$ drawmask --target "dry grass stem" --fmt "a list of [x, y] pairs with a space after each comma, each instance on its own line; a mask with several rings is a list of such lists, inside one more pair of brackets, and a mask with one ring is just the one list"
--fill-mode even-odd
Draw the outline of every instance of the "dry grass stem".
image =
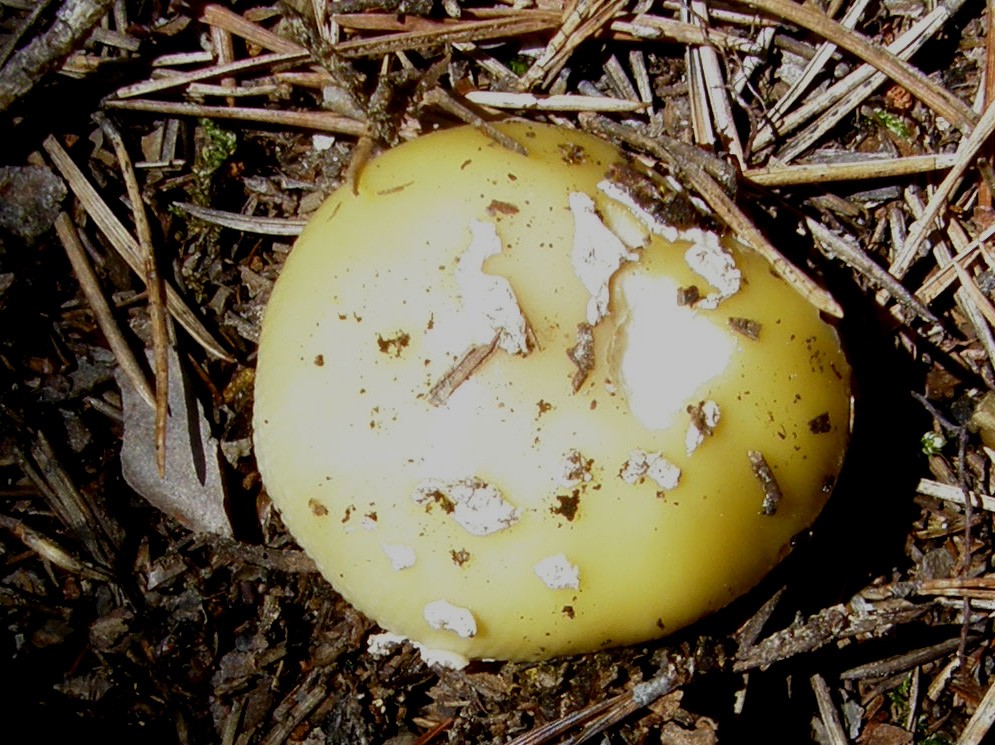
[[[690, 116], [694, 143], [707, 149], [713, 148], [715, 141], [715, 135], [708, 104], [708, 93], [701, 55], [702, 47], [694, 46], [688, 46], [684, 52], [684, 58], [686, 73], [686, 82], [688, 89], [688, 99], [690, 106]], [[680, 18], [683, 23], [695, 24], [689, 4], [682, 5]]]
[[276, 724], [260, 741], [260, 745], [283, 745], [295, 728], [323, 701], [331, 695], [328, 688], [327, 673], [314, 670], [301, 686], [280, 703], [278, 708], [279, 716], [274, 718]]
[[188, 65], [213, 63], [215, 60], [214, 54], [206, 50], [193, 52], [183, 52], [164, 54], [151, 60], [151, 68], [170, 68]]
[[496, 334], [490, 343], [471, 346], [437, 382], [433, 384], [426, 399], [434, 406], [444, 406], [452, 395], [497, 349], [500, 334]]
[[611, 88], [613, 88], [620, 98], [631, 102], [635, 102], [639, 101], [639, 95], [624, 68], [616, 55], [611, 55], [605, 63], [603, 68]]
[[56, 230], [96, 321], [105, 337], [118, 364], [142, 398], [152, 409], [156, 409], [156, 398], [143, 370], [120, 329], [109, 304], [104, 297], [97, 277], [89, 263], [85, 249], [79, 239], [76, 229], [68, 215], [62, 211], [57, 218], [55, 224]]
[[976, 709], [958, 740], [956, 745], [980, 745], [990, 731], [995, 720], [995, 684], [990, 684], [980, 704]]
[[958, 160], [930, 199], [923, 213], [912, 226], [901, 254], [897, 256], [889, 270], [895, 277], [902, 277], [912, 265], [920, 246], [934, 227], [935, 222], [945, 208], [950, 197], [968, 168], [972, 165], [975, 155], [995, 130], [995, 103], [991, 103], [986, 110], [972, 133], [959, 146], [957, 152]]
[[[757, 143], [769, 142], [775, 132], [781, 132], [784, 114], [788, 112], [802, 94], [807, 91], [836, 51], [836, 45], [830, 42], [823, 42], [815, 54], [806, 65], [802, 74], [795, 80], [765, 115], [764, 119], [754, 138]], [[842, 27], [852, 31], [871, 0], [856, 0], [840, 21]]]
[[[232, 35], [220, 26], [210, 26], [211, 45], [215, 52], [218, 64], [229, 64], [235, 60], [235, 55]], [[236, 85], [235, 77], [227, 76], [220, 78], [219, 83], [220, 87], [228, 89], [233, 89]], [[229, 98], [228, 103], [231, 105], [235, 102]]]
[[[741, 169], [746, 165], [743, 147], [735, 123], [725, 78], [717, 51], [710, 45], [703, 45], [692, 50], [697, 58], [697, 66], [700, 70], [707, 97], [708, 107], [712, 114], [712, 124], [720, 137], [724, 146]], [[703, 0], [691, 0], [692, 24], [704, 26], [709, 25], [708, 7]]]
[[50, 537], [30, 528], [21, 521], [0, 515], [0, 527], [9, 531], [40, 557], [66, 571], [89, 579], [107, 582], [113, 580], [112, 575], [104, 570], [76, 558], [58, 544]]
[[287, 54], [297, 54], [305, 51], [301, 46], [270, 31], [223, 6], [216, 3], [208, 3], [201, 8], [200, 19], [212, 27], [221, 29], [232, 35], [237, 36], [271, 52]]
[[[929, 479], [922, 479], [917, 483], [916, 491], [924, 495], [941, 500], [964, 505], [964, 493], [960, 486], [948, 484]], [[995, 497], [971, 492], [971, 498], [973, 503], [980, 508], [989, 512], [995, 512]]]
[[[779, 151], [778, 158], [783, 161], [791, 160], [804, 151], [858, 106], [872, 92], [888, 79], [884, 74], [876, 71], [874, 67], [865, 63], [823, 92], [815, 95], [792, 112], [785, 114], [775, 133], [782, 137], [816, 116], [822, 115], [814, 124]], [[965, 0], [951, 0], [946, 3], [940, 4], [884, 48], [901, 60], [908, 59], [942, 28], [962, 6]], [[772, 144], [775, 134], [772, 130], [760, 131], [754, 143], [754, 149], [759, 151]]]
[[92, 563], [102, 568], [110, 569], [116, 565], [117, 549], [116, 524], [95, 501], [88, 498], [78, 489], [58, 458], [48, 438], [42, 431], [31, 428], [28, 433], [32, 440], [28, 453], [15, 447], [15, 453], [22, 471], [38, 489], [53, 511], [90, 555]]
[[274, 53], [236, 61], [225, 64], [216, 64], [206, 68], [188, 72], [174, 72], [169, 75], [122, 87], [115, 91], [114, 96], [118, 100], [138, 97], [183, 87], [191, 83], [216, 78], [222, 78], [273, 67], [278, 65], [303, 61], [309, 57], [308, 53], [303, 50], [287, 53]]
[[366, 134], [367, 126], [364, 122], [337, 114], [321, 111], [296, 111], [259, 108], [211, 106], [188, 103], [177, 103], [141, 99], [137, 100], [108, 100], [104, 105], [111, 109], [141, 111], [176, 116], [202, 117], [221, 120], [238, 120], [263, 124], [358, 136]]
[[689, 46], [711, 45], [724, 51], [754, 54], [761, 50], [756, 40], [712, 28], [705, 28], [682, 21], [650, 14], [640, 14], [629, 20], [614, 20], [610, 25], [611, 30], [642, 40], [661, 40]]
[[639, 101], [612, 98], [605, 96], [600, 97], [571, 94], [551, 95], [545, 96], [528, 93], [521, 93], [497, 91], [468, 91], [464, 97], [472, 103], [496, 109], [530, 110], [543, 111], [572, 112], [626, 113], [644, 110], [647, 105]]
[[430, 28], [375, 37], [367, 39], [363, 38], [341, 42], [333, 46], [335, 52], [346, 58], [384, 55], [401, 51], [411, 51], [460, 42], [475, 42], [510, 37], [539, 32], [556, 26], [559, 20], [549, 13], [522, 13], [514, 16], [480, 20], [472, 20], [449, 23], [435, 23]]
[[842, 261], [865, 277], [870, 282], [886, 292], [895, 300], [913, 312], [922, 319], [932, 324], [938, 323], [939, 319], [894, 277], [887, 272], [861, 249], [857, 241], [840, 236], [813, 218], [805, 217], [805, 223], [813, 237], [826, 253]]
[[[128, 232], [54, 137], [48, 136], [42, 145], [49, 157], [94, 222], [137, 275], [144, 276], [145, 271], [140, 247], [134, 237]], [[171, 286], [165, 283], [166, 306], [174, 317], [208, 353], [220, 359], [233, 360], [227, 351], [217, 342]]]
[[[978, 288], [973, 280], [969, 278], [969, 286], [959, 287], [955, 293], [955, 300], [974, 330], [978, 340], [986, 351], [989, 361], [995, 360], [995, 338], [985, 308], [991, 308], [990, 300], [982, 294], [980, 300], [969, 287]], [[957, 262], [955, 262], [949, 248], [943, 240], [936, 240], [933, 246], [933, 253], [941, 272], [949, 267], [963, 284], [962, 276], [967, 276], [966, 270]], [[962, 247], [967, 245], [967, 237], [956, 222], [951, 222], [948, 228], [948, 233], [959, 254], [964, 254]], [[914, 215], [918, 216], [922, 214], [922, 203], [910, 198], [909, 203]]]
[[927, 647], [917, 649], [891, 657], [851, 668], [840, 673], [840, 677], [844, 680], [882, 679], [905, 672], [946, 656], [951, 653], [956, 651], [960, 644], [960, 638], [956, 637]]
[[741, 61], [739, 65], [731, 74], [731, 89], [733, 94], [737, 99], [741, 98], [748, 89], [752, 88], [754, 76], [757, 71], [762, 69], [769, 56], [771, 48], [778, 36], [777, 29], [766, 27], [760, 29], [755, 38], [755, 48], [751, 51], [746, 52], [746, 56]]
[[582, 42], [608, 25], [625, 4], [625, 0], [576, 0], [573, 6], [543, 52], [521, 78], [519, 87], [523, 90], [529, 90], [539, 85], [548, 86], [554, 77], [559, 73], [572, 51]]
[[791, 165], [777, 165], [748, 169], [743, 172], [744, 178], [758, 185], [770, 187], [852, 181], [867, 179], [894, 178], [949, 169], [956, 163], [956, 156], [948, 154], [934, 155], [919, 155], [889, 158], [865, 157], [858, 161], [844, 162], [811, 163]]
[[832, 699], [832, 694], [824, 678], [819, 673], [810, 677], [810, 684], [814, 692], [824, 729], [829, 745], [848, 745], [849, 740], [842, 726], [836, 706]]
[[639, 100], [646, 105], [649, 113], [652, 113], [653, 99], [653, 94], [652, 85], [646, 64], [644, 53], [638, 49], [634, 49], [629, 51], [629, 60], [638, 93]]
[[425, 95], [425, 103], [437, 106], [467, 124], [475, 128], [504, 147], [522, 155], [528, 155], [527, 148], [494, 126], [440, 88], [434, 88]]
[[965, 290], [972, 303], [983, 315], [990, 325], [995, 326], [995, 308], [987, 297], [980, 289], [971, 275], [956, 262], [951, 262], [951, 265], [957, 275], [960, 282], [961, 288]]
[[156, 403], [155, 408], [156, 463], [161, 478], [165, 478], [166, 462], [166, 423], [168, 412], [169, 381], [168, 376], [168, 351], [170, 344], [164, 300], [163, 283], [159, 275], [151, 231], [132, 163], [121, 135], [109, 120], [102, 116], [97, 120], [113, 146], [122, 174], [135, 223], [139, 247], [142, 254], [143, 278], [146, 288], [152, 332]]
[[[995, 233], [995, 222], [987, 227], [973, 240], [966, 240], [955, 243], [956, 254], [950, 257], [950, 261], [954, 261], [966, 268], [980, 256], [988, 257], [984, 248], [985, 244]], [[944, 291], [952, 285], [957, 276], [952, 266], [940, 266], [940, 271], [934, 274], [927, 279], [916, 293], [925, 303], [929, 304]], [[913, 215], [918, 218], [922, 215], [925, 207], [918, 199], [909, 195], [907, 199]], [[960, 236], [963, 232], [956, 220], [951, 220], [948, 226], [948, 233], [951, 237]], [[988, 261], [989, 268], [995, 268], [992, 261]]]
[[280, 87], [275, 83], [264, 80], [250, 81], [238, 86], [233, 79], [228, 86], [223, 83], [218, 85], [198, 83], [192, 83], [186, 88], [186, 93], [193, 98], [199, 99], [216, 96], [229, 98], [230, 105], [234, 105], [234, 99], [238, 98], [259, 97], [270, 97], [280, 93]]
[[252, 234], [292, 237], [299, 236], [307, 221], [302, 218], [269, 218], [242, 214], [207, 208], [187, 202], [176, 202], [172, 204], [191, 215], [210, 224]]
[[890, 52], [855, 32], [849, 31], [822, 13], [808, 6], [800, 5], [789, 0], [735, 0], [741, 3], [784, 19], [813, 32], [845, 49], [876, 68], [922, 101], [937, 113], [966, 134], [972, 132], [978, 120], [977, 115], [959, 99]]
[[984, 577], [964, 578], [939, 578], [923, 580], [917, 587], [917, 592], [922, 595], [977, 599], [982, 600], [995, 600], [995, 577], [991, 576]]

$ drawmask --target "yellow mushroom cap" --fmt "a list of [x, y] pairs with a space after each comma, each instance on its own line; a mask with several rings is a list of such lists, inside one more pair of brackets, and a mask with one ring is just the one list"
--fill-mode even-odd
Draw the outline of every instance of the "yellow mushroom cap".
[[851, 373], [833, 328], [761, 258], [701, 227], [665, 224], [646, 199], [651, 184], [611, 145], [583, 133], [537, 124], [509, 123], [500, 127], [530, 152], [519, 154], [466, 127], [437, 132], [402, 145], [367, 164], [354, 190], [341, 188], [321, 207], [297, 242], [268, 303], [260, 341], [255, 396], [255, 448], [264, 484], [292, 534], [342, 595], [385, 628], [429, 648], [471, 658], [534, 659], [644, 641], [673, 631], [724, 605], [753, 586], [787, 553], [792, 538], [815, 520], [839, 471], [849, 433]]

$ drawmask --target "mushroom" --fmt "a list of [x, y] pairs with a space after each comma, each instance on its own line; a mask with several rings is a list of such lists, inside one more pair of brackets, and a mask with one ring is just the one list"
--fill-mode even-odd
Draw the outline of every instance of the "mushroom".
[[537, 659], [650, 640], [691, 623], [747, 591], [787, 554], [794, 535], [808, 528], [824, 505], [840, 468], [851, 427], [850, 369], [833, 328], [757, 254], [706, 227], [677, 183], [651, 179], [611, 145], [582, 132], [518, 121], [497, 126], [529, 151], [524, 156], [465, 126], [408, 141], [367, 164], [355, 186], [335, 192], [309, 222], [281, 272], [266, 311], [260, 340], [255, 395], [255, 449], [264, 484], [292, 534], [339, 593], [386, 629], [430, 649], [466, 658]]

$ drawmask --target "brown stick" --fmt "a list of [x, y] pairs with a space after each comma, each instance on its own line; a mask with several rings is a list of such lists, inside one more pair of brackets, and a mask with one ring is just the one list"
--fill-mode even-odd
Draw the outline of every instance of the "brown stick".
[[31, 42], [14, 55], [0, 71], [0, 112], [4, 111], [16, 100], [30, 91], [32, 87], [48, 73], [59, 65], [82, 43], [89, 32], [107, 12], [115, 0], [67, 0], [58, 12], [52, 26], [44, 33], [35, 37]]
[[55, 223], [56, 232], [66, 252], [86, 299], [92, 310], [96, 321], [104, 335], [119, 365], [141, 396], [153, 409], [156, 405], [156, 399], [141, 367], [120, 330], [109, 305], [100, 290], [99, 282], [86, 257], [85, 251], [72, 221], [66, 213], [62, 212], [57, 217]]
[[758, 9], [812, 31], [862, 59], [906, 89], [933, 110], [966, 134], [970, 133], [978, 121], [978, 116], [964, 103], [911, 66], [859, 34], [848, 30], [822, 13], [789, 0], [735, 0], [743, 5]]
[[155, 411], [155, 444], [157, 468], [161, 479], [165, 478], [166, 464], [166, 444], [169, 388], [168, 375], [168, 358], [169, 338], [164, 300], [164, 286], [158, 272], [150, 228], [132, 163], [121, 135], [109, 120], [101, 114], [97, 121], [110, 140], [116, 154], [131, 205], [141, 251], [152, 331], [153, 353], [156, 390]]
[[[71, 158], [54, 137], [50, 136], [44, 140], [43, 147], [55, 166], [95, 223], [122, 257], [137, 274], [144, 275], [140, 247], [132, 235], [127, 231]], [[232, 361], [231, 355], [215, 339], [174, 289], [167, 283], [165, 287], [167, 309], [203, 348], [217, 358]]]

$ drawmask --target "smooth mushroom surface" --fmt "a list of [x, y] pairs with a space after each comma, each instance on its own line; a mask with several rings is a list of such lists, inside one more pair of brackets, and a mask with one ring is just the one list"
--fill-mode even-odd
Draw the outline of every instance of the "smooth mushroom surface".
[[268, 302], [259, 348], [255, 398], [255, 449], [264, 484], [292, 534], [340, 594], [387, 629], [423, 646], [467, 658], [536, 659], [644, 641], [672, 632], [744, 594], [785, 556], [795, 535], [809, 527], [825, 503], [839, 471], [851, 426], [850, 370], [834, 329], [758, 255], [709, 229], [677, 182], [653, 179], [611, 145], [581, 132], [529, 123], [505, 123], [498, 127], [529, 150], [525, 157], [466, 126], [439, 132], [403, 144], [365, 165], [354, 190], [344, 186], [325, 202], [299, 238]]

